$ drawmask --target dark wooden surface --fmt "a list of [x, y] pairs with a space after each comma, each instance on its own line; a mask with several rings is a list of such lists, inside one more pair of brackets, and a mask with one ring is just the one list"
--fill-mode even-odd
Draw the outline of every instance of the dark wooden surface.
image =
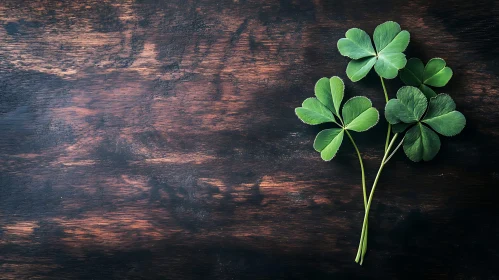
[[[258, 1], [199, 1], [171, 0], [103, 1], [1, 0], [0, 11], [0, 279], [499, 279], [499, 196], [498, 188], [499, 102], [499, 4], [495, 1], [310, 1], [304, 0]], [[456, 73], [444, 92], [450, 93], [469, 122], [462, 135], [444, 139], [438, 157], [430, 163], [411, 163], [401, 152], [387, 165], [376, 194], [371, 215], [368, 256], [363, 268], [354, 263], [363, 215], [359, 168], [352, 146], [346, 143], [335, 160], [326, 164], [312, 148], [313, 138], [320, 128], [303, 125], [292, 110], [313, 93], [313, 85], [319, 77], [337, 75], [345, 78], [346, 59], [338, 54], [336, 42], [348, 28], [359, 27], [371, 33], [377, 24], [393, 19], [411, 32], [408, 57], [443, 57]], [[386, 125], [381, 123], [369, 133], [355, 135], [365, 157], [368, 182], [372, 182], [380, 160]], [[378, 78], [372, 74], [358, 83], [346, 82], [347, 96], [368, 95], [379, 109], [385, 104]], [[387, 82], [391, 97], [400, 84], [398, 79]]]

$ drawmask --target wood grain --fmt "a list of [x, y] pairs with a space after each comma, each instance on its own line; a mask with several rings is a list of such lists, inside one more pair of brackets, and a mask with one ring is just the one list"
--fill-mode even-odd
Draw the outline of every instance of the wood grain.
[[[33, 1], [2, 0], [0, 8], [0, 279], [499, 279], [496, 263], [499, 258], [499, 173], [497, 165], [499, 138], [499, 34], [499, 4], [495, 1], [315, 1], [302, 0], [260, 1], [241, 0], [223, 1], [86, 0], [76, 1], [37, 0]], [[387, 20], [395, 20], [412, 33], [408, 55], [424, 58], [443, 57], [456, 73], [444, 92], [450, 93], [469, 122], [462, 135], [442, 140], [441, 152], [433, 162], [422, 164], [411, 163], [402, 153], [393, 158], [382, 177], [371, 212], [368, 259], [362, 268], [354, 263], [363, 214], [359, 169], [352, 146], [345, 145], [333, 162], [324, 163], [312, 148], [313, 136], [322, 128], [306, 126], [297, 120], [292, 110], [313, 93], [313, 85], [320, 77], [338, 75], [344, 78], [347, 59], [339, 55], [335, 44], [348, 28], [359, 27], [372, 33], [375, 26]], [[365, 157], [368, 181], [372, 182], [380, 160], [386, 125], [381, 123], [369, 133], [355, 135]], [[359, 83], [346, 82], [347, 96], [368, 95], [379, 109], [385, 104], [378, 78], [371, 74]], [[391, 97], [401, 82], [394, 80], [387, 82]]]

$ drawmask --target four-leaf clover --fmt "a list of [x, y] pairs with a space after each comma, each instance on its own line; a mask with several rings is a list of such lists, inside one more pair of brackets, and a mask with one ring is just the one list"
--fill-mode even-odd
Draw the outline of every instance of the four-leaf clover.
[[336, 154], [342, 144], [344, 133], [350, 131], [362, 132], [367, 130], [376, 125], [379, 119], [379, 113], [377, 109], [373, 107], [371, 102], [367, 97], [361, 96], [354, 97], [346, 101], [340, 113], [340, 109], [344, 94], [344, 84], [341, 78], [334, 76], [330, 79], [326, 78], [319, 79], [315, 86], [315, 94], [316, 98], [308, 98], [303, 102], [301, 107], [295, 109], [296, 114], [305, 124], [315, 125], [329, 122], [334, 123], [341, 128], [325, 129], [318, 133], [313, 144], [315, 150], [321, 153], [321, 158], [326, 161], [331, 160]]
[[406, 85], [418, 87], [428, 99], [437, 95], [429, 86], [438, 87], [442, 87], [446, 85], [453, 75], [452, 69], [446, 66], [446, 62], [440, 58], [434, 58], [429, 61], [425, 67], [423, 63], [419, 58], [412, 58], [408, 60], [405, 68], [400, 71], [400, 78]]
[[404, 86], [398, 90], [396, 99], [391, 99], [387, 104], [385, 110], [385, 117], [388, 122], [393, 125], [394, 132], [399, 133], [412, 126], [406, 133], [403, 144], [404, 151], [408, 158], [416, 162], [423, 160], [428, 161], [434, 158], [440, 149], [440, 139], [436, 132], [445, 136], [453, 136], [461, 132], [465, 126], [466, 120], [463, 114], [455, 110], [456, 106], [454, 102], [450, 96], [446, 94], [440, 94], [430, 99], [428, 105], [428, 101], [425, 96], [418, 88], [410, 86]]
[[376, 52], [374, 49], [369, 35], [363, 30], [356, 28], [349, 29], [345, 34], [346, 38], [343, 38], [338, 41], [337, 46], [342, 55], [354, 59], [348, 63], [346, 71], [348, 77], [354, 82], [358, 81], [365, 77], [374, 65], [375, 70], [379, 76], [388, 79], [392, 79], [396, 77], [400, 69], [404, 68], [407, 62], [406, 56], [402, 52], [407, 48], [410, 38], [409, 32], [405, 30], [401, 31], [400, 25], [392, 20], [376, 26], [373, 36]]

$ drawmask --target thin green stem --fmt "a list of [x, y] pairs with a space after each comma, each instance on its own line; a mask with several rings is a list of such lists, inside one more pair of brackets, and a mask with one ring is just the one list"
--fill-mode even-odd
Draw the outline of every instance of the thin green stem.
[[[367, 237], [368, 227], [366, 223], [365, 236], [362, 240], [363, 240], [362, 247], [361, 255], [364, 256], [366, 252], [367, 248]], [[388, 129], [386, 137], [385, 145], [384, 150], [386, 154], [389, 145], [391, 133], [391, 124], [388, 124]], [[381, 76], [379, 76], [383, 90], [386, 103], [389, 100], [387, 90], [385, 85], [384, 80]]]
[[[366, 253], [367, 247], [367, 236], [368, 222], [366, 219], [366, 231], [364, 236], [364, 240], [361, 254], [360, 265], [362, 265]], [[401, 146], [405, 138], [404, 136], [400, 142], [393, 150], [390, 155], [386, 158], [382, 164], [383, 166], [387, 164], [388, 162], [398, 150]], [[371, 200], [374, 193], [374, 190], [375, 186], [373, 186], [373, 190], [371, 191], [369, 199]], [[387, 152], [388, 154], [391, 149], [391, 145], [392, 146], [395, 139], [393, 139], [391, 144]], [[395, 134], [394, 136], [394, 137], [398, 134]]]
[[[366, 231], [364, 237], [363, 248], [362, 248], [360, 264], [361, 266], [363, 263], [363, 262], [367, 249], [367, 243], [368, 237], [367, 239], [368, 230], [368, 221], [366, 221]], [[404, 136], [400, 142], [393, 150], [389, 156], [387, 157], [383, 163], [383, 165], [386, 165], [388, 162], [394, 155], [402, 145], [403, 142], [405, 138]], [[375, 192], [371, 192], [370, 197], [374, 195], [372, 194]], [[391, 150], [391, 145], [390, 148], [389, 150]], [[396, 133], [394, 136], [394, 138], [396, 134], [397, 135]], [[386, 152], [389, 153], [389, 151]]]
[[[356, 151], [358, 157], [361, 170], [362, 180], [362, 187], [363, 193], [364, 207], [366, 210], [367, 206], [367, 193], [366, 189], [365, 172], [363, 164], [363, 161], [359, 150], [353, 138], [346, 128], [345, 131], [347, 134], [350, 140]], [[367, 238], [364, 243], [365, 247], [366, 249], [367, 247]]]
[[[391, 124], [388, 124], [388, 126], [385, 144], [385, 145], [384, 149], [386, 153], [389, 145], [391, 134]], [[385, 98], [385, 100], [387, 103], [389, 99], [386, 87], [384, 81], [384, 79], [380, 76], [379, 75]], [[362, 245], [362, 256], [364, 256], [367, 249], [367, 232], [368, 234], [367, 228], [367, 224], [365, 234], [364, 241]]]
[[368, 233], [368, 222], [366, 222], [365, 229], [364, 240], [363, 238], [362, 244], [361, 257], [360, 261], [360, 265], [364, 264], [363, 263], [363, 260], [365, 255], [367, 251]]
[[403, 137], [400, 142], [393, 151], [387, 158], [385, 162], [385, 164], [393, 157], [396, 152], [401, 146], [402, 145], [405, 138], [406, 137]]
[[391, 133], [391, 125], [392, 124], [388, 123], [388, 127], [386, 139], [385, 144], [385, 151], [387, 150], [390, 139]]
[[349, 138], [356, 151], [358, 157], [361, 170], [362, 180], [363, 197], [364, 201], [364, 206], [366, 209], [367, 205], [367, 194], [366, 190], [365, 173], [363, 162], [360, 152], [353, 138], [346, 128], [345, 131]]
[[365, 238], [365, 234], [367, 229], [367, 224], [370, 207], [372, 202], [373, 196], [375, 190], [381, 174], [383, 169], [386, 162], [385, 161], [395, 141], [399, 134], [395, 134], [390, 142], [388, 146], [388, 148], [385, 152], [374, 182], [370, 193], [367, 205], [365, 212], [364, 220], [362, 228], [361, 234], [358, 251], [355, 260], [358, 263], [361, 257], [363, 251], [365, 252], [365, 250], [363, 250], [363, 243]]
[[[389, 144], [391, 133], [391, 124], [388, 124], [388, 130], [385, 143], [385, 153], [387, 149]], [[379, 75], [381, 82], [385, 98], [385, 100], [388, 104], [389, 97], [388, 99], [388, 95], [384, 81], [384, 79], [380, 76]]]
[[387, 103], [389, 99], [388, 96], [385, 84], [384, 83], [384, 79], [380, 76], [381, 83], [383, 88], [385, 99], [385, 100]]

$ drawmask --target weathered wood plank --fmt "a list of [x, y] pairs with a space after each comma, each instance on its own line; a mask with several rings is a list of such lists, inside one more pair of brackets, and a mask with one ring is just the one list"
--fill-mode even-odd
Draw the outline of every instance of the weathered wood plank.
[[[0, 277], [4, 279], [313, 279], [317, 278], [470, 279], [497, 279], [494, 260], [499, 258], [498, 192], [499, 174], [494, 163], [499, 155], [498, 74], [498, 36], [499, 6], [493, 1], [410, 1], [277, 1], [106, 1], [3, 0], [0, 4]], [[385, 172], [373, 206], [369, 240], [370, 253], [363, 269], [353, 263], [363, 215], [359, 171], [352, 147], [346, 145], [332, 163], [323, 163], [312, 148], [313, 137], [320, 129], [304, 125], [295, 118], [293, 108], [312, 93], [314, 82], [322, 76], [344, 75], [347, 60], [336, 51], [336, 42], [348, 28], [358, 26], [370, 32], [384, 20], [395, 20], [412, 33], [408, 56], [444, 58], [456, 73], [447, 89], [469, 121], [464, 133], [443, 141], [442, 150], [434, 161], [426, 164], [410, 163], [402, 154], [395, 157]], [[371, 183], [380, 160], [386, 126], [379, 124], [371, 133], [357, 136], [365, 158]], [[372, 74], [357, 84], [347, 82], [347, 96], [368, 95], [380, 109], [385, 101], [377, 78]], [[394, 80], [388, 86], [392, 97], [401, 82]]]

